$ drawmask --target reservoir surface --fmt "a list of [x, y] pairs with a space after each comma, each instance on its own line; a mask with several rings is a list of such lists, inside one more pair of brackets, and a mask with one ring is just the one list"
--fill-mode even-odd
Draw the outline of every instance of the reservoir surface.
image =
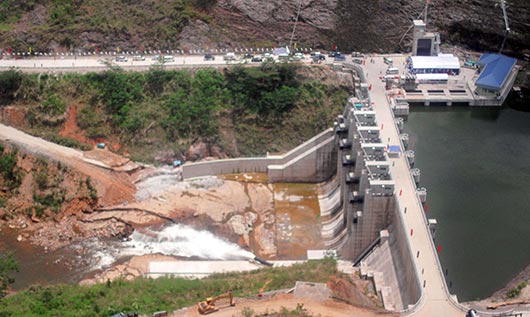
[[427, 188], [428, 218], [437, 218], [436, 244], [441, 244], [440, 261], [447, 274], [446, 279], [452, 293], [458, 296], [459, 302], [488, 297], [502, 287], [530, 263], [530, 112], [517, 111], [511, 108], [432, 107], [414, 106], [405, 125], [405, 132], [409, 133], [411, 149], [415, 150], [415, 166], [421, 169], [421, 185]]

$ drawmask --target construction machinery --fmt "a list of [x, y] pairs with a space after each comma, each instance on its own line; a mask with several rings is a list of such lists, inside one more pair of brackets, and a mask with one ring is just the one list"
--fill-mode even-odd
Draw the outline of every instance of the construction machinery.
[[263, 292], [268, 285], [269, 284], [272, 282], [272, 279], [270, 279], [266, 281], [263, 286], [259, 289], [258, 294], [258, 298], [261, 298], [263, 296]]
[[198, 310], [200, 314], [209, 314], [219, 310], [219, 308], [215, 306], [215, 302], [218, 300], [225, 298], [229, 298], [230, 307], [231, 306], [235, 306], [235, 303], [233, 299], [233, 295], [232, 292], [228, 292], [223, 294], [212, 297], [207, 298], [205, 301], [202, 301], [198, 303]]

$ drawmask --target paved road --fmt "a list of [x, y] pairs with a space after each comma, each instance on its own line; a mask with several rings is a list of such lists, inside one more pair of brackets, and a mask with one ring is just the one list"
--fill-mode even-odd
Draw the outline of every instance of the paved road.
[[[21, 59], [0, 59], [0, 71], [14, 67], [26, 72], [78, 72], [101, 71], [106, 69], [111, 65], [118, 66], [125, 69], [132, 70], [147, 70], [151, 67], [157, 65], [161, 65], [159, 61], [152, 60], [152, 57], [147, 56], [145, 61], [133, 61], [129, 56], [127, 62], [119, 62], [115, 60], [115, 57], [103, 55], [99, 56], [59, 57], [44, 57]], [[256, 65], [260, 63], [252, 63], [249, 59], [245, 60], [241, 55], [237, 55], [235, 61], [225, 61], [222, 55], [216, 55], [214, 61], [205, 61], [203, 55], [176, 55], [173, 62], [165, 62], [163, 67], [170, 68], [205, 67], [218, 67], [237, 64]], [[309, 56], [305, 56], [302, 62], [307, 63], [311, 62]], [[332, 58], [328, 58], [328, 63], [332, 62]]]
[[[391, 174], [396, 184], [396, 193], [401, 211], [404, 218], [407, 232], [413, 229], [413, 234], [410, 238], [413, 254], [418, 255], [416, 262], [424, 292], [423, 303], [418, 311], [411, 315], [416, 316], [444, 317], [457, 316], [464, 316], [465, 312], [457, 307], [449, 297], [445, 289], [444, 278], [438, 264], [437, 255], [424, 219], [423, 210], [416, 195], [415, 186], [412, 180], [405, 156], [397, 158], [390, 158], [391, 164]], [[382, 126], [381, 137], [384, 143], [395, 144], [400, 144], [397, 128], [394, 123], [394, 117], [386, 99], [384, 85], [379, 78], [380, 70], [383, 74], [387, 66], [381, 57], [373, 58], [374, 63], [367, 62], [364, 68], [368, 83], [372, 85], [371, 97], [379, 125]], [[395, 66], [403, 69], [403, 58], [393, 57]], [[405, 207], [407, 213], [402, 213]], [[400, 191], [403, 195], [397, 195]]]

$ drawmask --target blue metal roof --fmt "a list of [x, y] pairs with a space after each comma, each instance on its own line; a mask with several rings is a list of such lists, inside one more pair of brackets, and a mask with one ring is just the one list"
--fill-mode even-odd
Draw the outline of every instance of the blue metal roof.
[[495, 90], [500, 90], [509, 75], [517, 60], [513, 58], [498, 54], [483, 54], [477, 63], [477, 65], [481, 66], [485, 65], [485, 66], [476, 82], [476, 86], [483, 88]]

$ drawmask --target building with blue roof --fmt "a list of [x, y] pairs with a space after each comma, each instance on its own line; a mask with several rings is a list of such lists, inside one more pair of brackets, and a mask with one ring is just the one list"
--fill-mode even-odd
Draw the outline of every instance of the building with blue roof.
[[493, 94], [500, 96], [505, 88], [512, 85], [515, 77], [514, 70], [517, 60], [514, 58], [498, 54], [492, 54], [488, 53], [482, 55], [476, 64], [479, 69], [480, 74], [475, 83], [478, 93], [485, 94]]

